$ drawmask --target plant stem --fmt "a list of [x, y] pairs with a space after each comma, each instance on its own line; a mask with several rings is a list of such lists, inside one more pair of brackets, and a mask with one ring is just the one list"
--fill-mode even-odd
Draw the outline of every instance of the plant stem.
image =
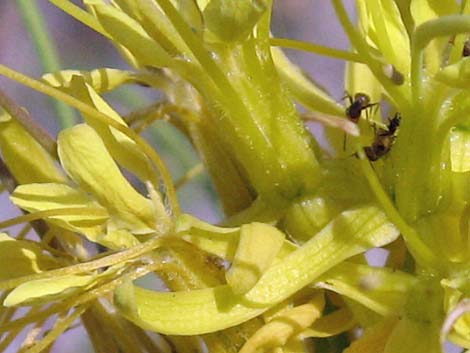
[[35, 121], [34, 121], [26, 110], [15, 103], [10, 97], [6, 95], [4, 91], [0, 89], [0, 106], [10, 115], [19, 122], [22, 127], [50, 154], [53, 158], [58, 159], [57, 150], [57, 145], [55, 141], [49, 133], [40, 125]]
[[[24, 22], [28, 30], [32, 37], [43, 71], [48, 72], [55, 72], [61, 70], [60, 60], [52, 38], [50, 35], [40, 9], [37, 4], [36, 0], [18, 0], [17, 3]], [[73, 110], [62, 102], [51, 100], [61, 129], [71, 126], [75, 123], [75, 114]]]
[[362, 63], [366, 63], [366, 60], [358, 54], [356, 53], [328, 47], [320, 45], [302, 41], [283, 38], [271, 38], [270, 41], [271, 46], [276, 46], [284, 48], [298, 50], [320, 55], [329, 57], [341, 60], [345, 60], [353, 62]]
[[414, 229], [407, 224], [400, 215], [384, 190], [364, 153], [362, 147], [358, 146], [358, 154], [360, 158], [361, 167], [366, 178], [372, 190], [387, 216], [390, 220], [400, 231], [410, 251], [413, 255], [419, 265], [427, 269], [435, 271], [441, 271], [445, 269], [445, 265], [435, 254], [420, 238]]
[[355, 27], [349, 18], [346, 10], [344, 7], [342, 0], [332, 0], [332, 3], [338, 18], [351, 43], [357, 51], [359, 55], [363, 58], [370, 70], [397, 104], [398, 106], [405, 107], [409, 107], [409, 102], [406, 96], [403, 92], [403, 89], [393, 84], [391, 80], [384, 74], [382, 65], [373, 58], [370, 52], [369, 46], [365, 39]]

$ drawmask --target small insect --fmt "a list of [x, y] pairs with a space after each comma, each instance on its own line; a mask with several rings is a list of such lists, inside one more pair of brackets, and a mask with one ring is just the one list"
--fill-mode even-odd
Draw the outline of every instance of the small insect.
[[[368, 117], [367, 109], [371, 108], [378, 105], [378, 103], [370, 103], [370, 98], [367, 94], [359, 92], [352, 96], [347, 92], [343, 99], [348, 99], [350, 105], [346, 108], [345, 113], [348, 120], [356, 124], [358, 123], [361, 116], [363, 110], [367, 111], [366, 112], [366, 119], [369, 120]], [[346, 141], [347, 137], [345, 133], [343, 141], [343, 150], [346, 150]]]
[[370, 103], [370, 98], [367, 94], [358, 92], [353, 97], [347, 93], [345, 97], [349, 100], [350, 105], [346, 109], [345, 113], [347, 118], [354, 123], [358, 123], [361, 116], [362, 111], [367, 109], [378, 105], [378, 103]]
[[364, 151], [367, 157], [371, 161], [376, 161], [388, 153], [393, 145], [396, 139], [397, 131], [399, 127], [401, 119], [401, 115], [397, 112], [392, 119], [390, 119], [386, 129], [379, 128], [376, 133], [375, 138], [371, 146], [364, 147]]
[[464, 44], [462, 52], [462, 56], [465, 57], [466, 57], [470, 56], [470, 41], [467, 39]]

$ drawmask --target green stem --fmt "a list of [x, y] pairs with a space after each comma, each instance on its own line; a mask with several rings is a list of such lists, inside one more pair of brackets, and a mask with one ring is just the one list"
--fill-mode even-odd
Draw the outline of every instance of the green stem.
[[30, 134], [54, 159], [58, 159], [56, 142], [50, 134], [30, 116], [27, 110], [16, 104], [14, 100], [7, 96], [5, 92], [0, 89], [0, 106], [10, 115]]
[[[204, 71], [205, 76], [210, 79], [204, 81], [211, 81], [214, 93], [210, 95], [205, 94], [209, 99], [225, 108], [226, 116], [222, 114], [218, 116], [219, 122], [224, 125], [226, 139], [230, 140], [231, 148], [235, 149], [238, 159], [244, 166], [254, 187], [258, 193], [270, 198], [277, 204], [282, 203], [283, 196], [290, 193], [293, 188], [286, 179], [286, 173], [279, 160], [279, 153], [275, 150], [272, 139], [266, 133], [268, 127], [255, 120], [248, 109], [246, 101], [236, 89], [225, 73], [215, 61], [199, 39], [193, 32], [169, 0], [155, 0], [168, 18]], [[238, 69], [235, 67], [230, 67], [232, 59], [228, 50], [219, 54], [225, 62], [229, 69]], [[256, 158], [252, 151], [256, 149], [263, 158]], [[193, 82], [198, 89], [204, 82]]]
[[0, 229], [2, 229], [15, 225], [45, 218], [63, 215], [87, 215], [91, 214], [98, 215], [107, 216], [106, 210], [96, 207], [71, 207], [69, 208], [59, 208], [48, 210], [39, 211], [23, 215], [0, 222]]
[[422, 75], [423, 69], [423, 62], [424, 50], [431, 40], [438, 37], [449, 36], [455, 35], [461, 33], [465, 33], [470, 32], [470, 16], [466, 15], [453, 15], [449, 16], [444, 16], [437, 19], [426, 22], [417, 27], [414, 32], [412, 37], [411, 66], [411, 81], [413, 101], [417, 103], [421, 101], [422, 97], [422, 93], [423, 79]]
[[47, 278], [57, 277], [83, 273], [92, 271], [100, 268], [114, 266], [112, 265], [122, 264], [130, 260], [154, 250], [167, 241], [169, 242], [169, 237], [160, 237], [158, 238], [154, 238], [131, 248], [103, 257], [91, 261], [72, 265], [31, 275], [27, 275], [6, 280], [0, 281], [0, 289], [3, 290], [14, 288], [25, 282]]
[[358, 144], [358, 153], [363, 172], [372, 190], [387, 216], [394, 225], [398, 228], [406, 242], [409, 249], [418, 264], [422, 267], [440, 272], [445, 269], [444, 265], [424, 242], [419, 237], [415, 230], [405, 222], [388, 197], [365, 155], [362, 147]]
[[332, 48], [311, 43], [302, 41], [283, 38], [271, 38], [270, 41], [271, 46], [276, 46], [291, 49], [298, 50], [329, 57], [337, 59], [360, 63], [366, 63], [366, 59], [365, 61], [359, 54], [353, 52], [349, 52], [338, 49]]
[[[41, 11], [37, 4], [36, 0], [17, 0], [18, 7], [23, 18], [23, 20], [33, 40], [43, 71], [48, 72], [55, 72], [60, 70], [61, 68], [59, 57], [52, 39], [49, 33]], [[52, 100], [52, 103], [61, 128], [65, 128], [71, 126], [75, 123], [75, 114], [73, 110], [64, 103]]]

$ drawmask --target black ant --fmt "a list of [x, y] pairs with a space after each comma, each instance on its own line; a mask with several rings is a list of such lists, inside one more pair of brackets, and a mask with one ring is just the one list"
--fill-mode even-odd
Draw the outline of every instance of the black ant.
[[[361, 116], [362, 111], [366, 110], [370, 108], [378, 105], [378, 103], [370, 103], [370, 98], [367, 94], [359, 92], [352, 96], [347, 92], [343, 99], [348, 99], [350, 104], [345, 111], [346, 117], [352, 122], [356, 124], [358, 123]], [[346, 148], [346, 135], [345, 133], [343, 143], [343, 150], [347, 149]], [[368, 121], [368, 115], [366, 115]]]
[[378, 105], [378, 103], [370, 103], [370, 98], [367, 94], [363, 93], [356, 93], [353, 97], [347, 93], [345, 97], [349, 100], [350, 105], [346, 109], [345, 113], [347, 118], [354, 123], [358, 123], [361, 116], [362, 111], [372, 107]]
[[388, 153], [393, 145], [396, 139], [396, 135], [400, 124], [401, 119], [401, 115], [397, 112], [392, 119], [390, 119], [386, 129], [379, 128], [376, 133], [375, 138], [371, 146], [364, 147], [364, 151], [369, 161], [376, 161], [380, 158]]

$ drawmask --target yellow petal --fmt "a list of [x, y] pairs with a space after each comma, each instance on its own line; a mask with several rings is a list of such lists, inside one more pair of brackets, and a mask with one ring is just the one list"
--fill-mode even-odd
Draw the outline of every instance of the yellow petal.
[[42, 79], [50, 85], [54, 87], [65, 87], [70, 86], [73, 76], [81, 76], [87, 84], [91, 86], [97, 93], [104, 93], [112, 90], [132, 80], [132, 72], [109, 68], [101, 68], [90, 71], [70, 70], [64, 70], [43, 75]]
[[49, 221], [61, 227], [87, 235], [94, 236], [98, 234], [103, 233], [105, 229], [104, 224], [108, 218], [107, 211], [96, 202], [92, 200], [84, 193], [63, 184], [46, 183], [44, 184], [30, 184], [18, 186], [13, 193], [10, 198], [13, 203], [19, 207], [30, 212], [43, 211], [64, 208], [73, 208], [82, 207], [91, 209], [89, 214], [55, 216], [48, 218]]
[[[159, 43], [170, 55], [174, 56], [179, 55], [183, 55], [192, 60], [193, 56], [187, 45], [166, 15], [163, 12], [156, 2], [151, 2], [144, 0], [136, 0], [133, 5], [134, 17], [138, 18], [139, 22], [155, 42]], [[200, 35], [202, 15], [196, 8], [194, 1], [190, 0], [178, 0], [173, 2], [173, 5], [178, 8], [181, 15], [186, 19], [190, 21], [189, 23], [195, 33]], [[188, 9], [187, 3], [191, 8]]]
[[[348, 258], [371, 248], [384, 245], [394, 240], [398, 235], [398, 231], [392, 224], [388, 222], [384, 214], [377, 207], [369, 206], [343, 212], [311, 239], [296, 251], [286, 257], [280, 262], [268, 269], [253, 289], [245, 295], [246, 300], [263, 305], [281, 302], [287, 292], [293, 293], [311, 282], [328, 269]], [[275, 288], [272, 283], [276, 283]]]
[[321, 314], [324, 306], [324, 302], [323, 293], [319, 293], [310, 303], [298, 306], [285, 311], [280, 315], [275, 317], [269, 322], [258, 330], [245, 344], [240, 351], [240, 353], [254, 353], [271, 348], [284, 346], [288, 340], [301, 331], [312, 324]]
[[238, 242], [240, 228], [229, 228], [217, 227], [202, 221], [188, 214], [182, 214], [177, 220], [175, 227], [175, 232], [182, 236], [186, 240], [196, 245], [201, 249], [225, 259], [233, 259]]
[[105, 233], [102, 233], [97, 236], [92, 238], [90, 237], [88, 238], [92, 241], [100, 244], [110, 249], [115, 250], [125, 249], [133, 247], [139, 245], [140, 241], [128, 231], [123, 229], [117, 230], [111, 230]]
[[[316, 232], [321, 230], [335, 216], [341, 211], [339, 204], [328, 197], [322, 197], [314, 195], [316, 196], [306, 196], [293, 202], [286, 213], [283, 222], [283, 226], [286, 232], [290, 234], [296, 241], [304, 242], [309, 240]], [[334, 187], [338, 187], [337, 182]], [[328, 183], [332, 182], [329, 178]]]
[[337, 310], [330, 314], [323, 316], [314, 322], [312, 326], [301, 333], [300, 337], [304, 338], [311, 337], [329, 337], [334, 336], [351, 329], [357, 324], [350, 310], [346, 308], [341, 309]]
[[77, 290], [77, 289], [85, 287], [90, 284], [95, 280], [96, 276], [88, 275], [69, 275], [59, 277], [49, 278], [30, 281], [22, 284], [17, 287], [12, 291], [8, 295], [4, 300], [3, 305], [8, 307], [18, 305], [34, 305], [60, 299], [69, 296]]
[[262, 313], [266, 309], [247, 306], [236, 299], [229, 286], [222, 286], [204, 289], [171, 293], [157, 292], [132, 285], [132, 295], [120, 287], [115, 291], [114, 302], [124, 316], [135, 323], [140, 327], [164, 334], [189, 335], [208, 333], [234, 326], [250, 319]]
[[58, 140], [58, 151], [62, 165], [71, 178], [84, 190], [91, 193], [102, 206], [106, 207], [111, 217], [109, 227], [111, 231], [115, 229], [126, 229], [135, 234], [144, 234], [153, 232], [155, 228], [155, 217], [152, 203], [133, 188], [121, 173], [118, 167], [109, 154], [103, 142], [94, 130], [89, 126], [82, 124], [60, 132]]
[[4, 265], [0, 267], [0, 280], [3, 280], [41, 272], [57, 265], [57, 263], [50, 257], [45, 255], [40, 247], [33, 242], [20, 240], [17, 240], [4, 233], [0, 233], [0, 257], [2, 260]]
[[133, 295], [136, 312], [130, 314], [126, 309], [126, 302], [120, 301], [120, 289], [115, 292], [115, 303], [123, 312], [126, 317], [140, 326], [154, 331], [169, 334], [189, 335], [213, 332], [242, 323], [260, 314], [288, 297], [313, 281], [329, 269], [346, 259], [370, 248], [382, 246], [394, 240], [398, 235], [396, 228], [387, 221], [383, 213], [374, 207], [365, 207], [344, 212], [303, 246], [269, 267], [254, 287], [243, 297], [234, 295], [229, 286], [223, 286], [186, 292], [164, 293], [133, 287]]
[[114, 39], [118, 43], [122, 45], [130, 51], [140, 64], [157, 67], [163, 67], [168, 65], [172, 61], [169, 56], [147, 33], [137, 21], [130, 17], [120, 10], [110, 5], [99, 4], [97, 5], [90, 5], [93, 9], [97, 18], [104, 28]]
[[410, 46], [408, 34], [395, 1], [391, 0], [358, 0], [361, 9], [360, 14], [361, 23], [369, 38], [377, 47], [385, 58], [386, 62], [394, 65], [402, 74], [406, 75], [410, 70]]
[[331, 270], [321, 277], [318, 286], [334, 291], [361, 303], [366, 307], [384, 316], [394, 315], [402, 309], [406, 301], [409, 290], [416, 282], [414, 277], [405, 273], [385, 268], [376, 268], [365, 265], [348, 262], [343, 262]]
[[[133, 140], [119, 131], [89, 116], [84, 116], [84, 120], [92, 127], [93, 127], [100, 136], [112, 157], [121, 165], [136, 175], [143, 181], [153, 180], [154, 176], [151, 165], [148, 159]], [[126, 125], [123, 120], [95, 91], [91, 86], [86, 83], [84, 77], [73, 75], [69, 85], [63, 88], [67, 93], [71, 94], [86, 103], [92, 106], [109, 117], [123, 125]]]
[[282, 247], [285, 235], [275, 227], [261, 223], [254, 223], [241, 226], [239, 243], [233, 260], [232, 265], [226, 275], [226, 279], [235, 294], [243, 294], [249, 291], [253, 287], [264, 272], [271, 264]]
[[18, 183], [23, 184], [38, 182], [64, 182], [65, 179], [56, 166], [52, 158], [32, 137], [18, 122], [5, 113], [0, 114], [0, 148], [6, 164]]
[[[238, 246], [240, 234], [240, 228], [231, 227], [217, 227], [196, 218], [188, 214], [182, 214], [177, 220], [175, 228], [176, 233], [184, 239], [196, 245], [201, 249], [207, 252], [229, 261], [233, 260]], [[282, 258], [294, 251], [298, 247], [288, 240], [284, 240], [283, 245], [278, 254], [278, 258]]]

